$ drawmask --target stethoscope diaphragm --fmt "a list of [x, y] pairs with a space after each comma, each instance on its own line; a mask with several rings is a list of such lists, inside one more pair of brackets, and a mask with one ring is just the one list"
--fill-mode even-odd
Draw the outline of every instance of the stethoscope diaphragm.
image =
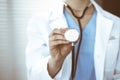
[[66, 40], [72, 43], [76, 42], [78, 40], [79, 36], [79, 32], [75, 29], [70, 29], [66, 30], [66, 31], [64, 35]]

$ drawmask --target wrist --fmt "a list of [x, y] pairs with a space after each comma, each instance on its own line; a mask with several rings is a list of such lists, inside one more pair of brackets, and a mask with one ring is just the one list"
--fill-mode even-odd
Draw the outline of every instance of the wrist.
[[54, 60], [55, 59], [50, 58], [47, 65], [48, 72], [51, 77], [54, 78], [56, 75], [60, 70], [62, 66], [63, 62], [59, 62]]
[[48, 65], [54, 68], [58, 68], [62, 66], [63, 62], [63, 60], [59, 61], [61, 60], [56, 60], [52, 58], [50, 58], [48, 62]]

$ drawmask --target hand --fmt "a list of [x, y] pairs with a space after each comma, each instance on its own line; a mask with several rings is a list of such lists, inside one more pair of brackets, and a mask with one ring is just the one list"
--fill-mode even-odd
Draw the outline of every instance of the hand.
[[[72, 48], [71, 43], [65, 40], [64, 35], [64, 34], [67, 29], [66, 28], [64, 29], [54, 29], [49, 36], [49, 45], [51, 56], [51, 58], [48, 63], [49, 69], [49, 71], [53, 73], [54, 76], [57, 72], [58, 72], [61, 67], [63, 62], [64, 62], [64, 60], [66, 57], [70, 52]], [[54, 72], [55, 73], [52, 72], [53, 70]]]
[[66, 56], [70, 53], [72, 47], [70, 42], [66, 41], [64, 37], [64, 34], [67, 29], [66, 28], [64, 29], [54, 29], [49, 36], [49, 45], [51, 56], [54, 60], [58, 62], [59, 61], [64, 60]]

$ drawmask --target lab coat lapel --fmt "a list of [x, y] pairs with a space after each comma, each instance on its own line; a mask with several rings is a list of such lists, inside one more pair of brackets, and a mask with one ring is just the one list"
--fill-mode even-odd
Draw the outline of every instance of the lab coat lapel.
[[94, 60], [95, 58], [95, 68], [96, 76], [96, 80], [103, 80], [104, 75], [104, 71], [105, 57], [106, 53], [107, 41], [108, 43], [110, 33], [112, 28], [113, 23], [114, 22], [109, 19], [105, 17], [99, 12], [98, 11], [97, 18], [96, 33], [95, 49]]

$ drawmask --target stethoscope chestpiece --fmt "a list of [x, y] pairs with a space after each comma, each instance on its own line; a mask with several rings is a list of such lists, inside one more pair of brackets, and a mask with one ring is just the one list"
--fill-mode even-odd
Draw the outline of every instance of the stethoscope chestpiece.
[[76, 29], [70, 29], [66, 30], [66, 31], [64, 35], [65, 39], [70, 42], [71, 42], [73, 47], [74, 43], [78, 40], [80, 34], [79, 33]]

